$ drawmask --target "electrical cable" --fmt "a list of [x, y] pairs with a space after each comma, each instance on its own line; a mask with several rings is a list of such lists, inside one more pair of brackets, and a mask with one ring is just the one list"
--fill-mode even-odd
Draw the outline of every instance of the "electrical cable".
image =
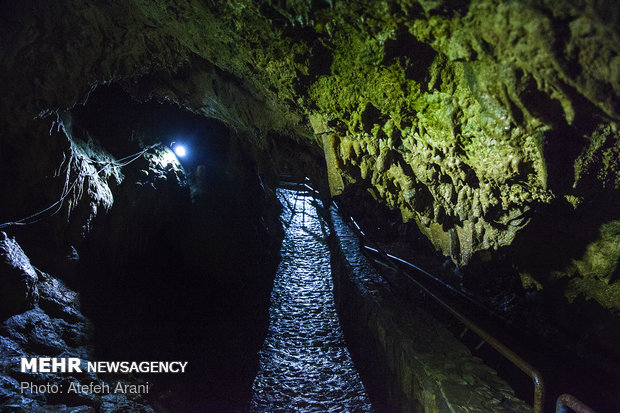
[[[110, 166], [121, 168], [128, 165], [138, 159], [151, 149], [163, 144], [157, 143], [149, 146], [138, 152], [119, 159], [105, 162], [100, 162], [87, 159], [85, 161], [90, 164], [97, 164], [104, 165], [93, 173], [85, 174], [80, 172], [70, 185], [66, 184], [69, 180], [70, 169], [68, 169], [66, 182], [60, 197], [57, 201], [42, 210], [21, 219], [0, 224], [0, 230], [10, 226], [19, 226], [30, 225], [38, 222], [46, 217], [37, 218], [51, 210], [57, 206], [58, 207], [50, 216], [57, 214], [61, 209], [65, 200], [73, 191], [78, 182], [83, 178], [98, 175]], [[69, 162], [66, 168], [70, 168]], [[30, 220], [35, 219], [34, 222]]]

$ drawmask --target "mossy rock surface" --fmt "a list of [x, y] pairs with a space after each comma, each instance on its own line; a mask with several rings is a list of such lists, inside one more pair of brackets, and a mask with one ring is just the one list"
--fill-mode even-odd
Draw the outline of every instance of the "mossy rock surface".
[[[392, 0], [347, 2], [286, 0], [184, 1], [80, 2], [72, 0], [56, 6], [32, 0], [3, 6], [2, 38], [6, 39], [0, 71], [4, 79], [0, 109], [6, 130], [25, 127], [35, 118], [81, 103], [95, 85], [110, 82], [120, 83], [138, 99], [156, 98], [223, 121], [262, 150], [279, 144], [274, 134], [323, 147], [323, 134], [334, 147], [326, 148], [332, 193], [346, 193], [351, 186], [366, 188], [378, 201], [400, 211], [404, 221], [413, 220], [439, 250], [459, 265], [466, 265], [475, 254], [511, 246], [540, 207], [565, 200], [582, 210], [605, 194], [605, 199], [617, 199], [620, 186], [618, 123], [620, 119], [620, 16], [614, 2], [528, 1], [475, 0], [470, 2]], [[606, 307], [614, 299], [612, 282], [593, 293]], [[577, 284], [605, 278], [605, 273], [591, 278], [580, 270], [565, 270]], [[606, 269], [618, 264], [616, 255], [607, 255]], [[569, 295], [581, 288], [569, 283]]]

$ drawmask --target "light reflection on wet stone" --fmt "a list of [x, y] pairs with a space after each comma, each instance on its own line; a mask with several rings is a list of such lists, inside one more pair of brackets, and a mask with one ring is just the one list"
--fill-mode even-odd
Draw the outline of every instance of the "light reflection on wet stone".
[[372, 408], [345, 344], [333, 300], [333, 290], [329, 259], [329, 252], [325, 239], [327, 235], [310, 197], [288, 190], [277, 191], [284, 207], [282, 219], [287, 226], [281, 250], [282, 260], [278, 268], [271, 297], [270, 320], [269, 331], [260, 353], [260, 369], [253, 386], [252, 410], [256, 412], [371, 412]]

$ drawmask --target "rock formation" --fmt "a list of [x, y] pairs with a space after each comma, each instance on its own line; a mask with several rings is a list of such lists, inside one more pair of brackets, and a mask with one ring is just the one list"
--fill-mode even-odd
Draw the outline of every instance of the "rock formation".
[[[607, 203], [617, 203], [619, 93], [618, 12], [609, 2], [502, 2], [485, 0], [453, 3], [420, 1], [316, 2], [197, 2], [189, 0], [172, 5], [165, 1], [120, 3], [67, 1], [54, 6], [32, 1], [3, 6], [3, 76], [3, 121], [14, 131], [19, 125], [34, 133], [33, 123], [49, 123], [45, 115], [81, 104], [98, 84], [120, 83], [138, 98], [168, 101], [205, 116], [220, 119], [260, 147], [268, 146], [270, 132], [319, 145], [325, 152], [333, 195], [355, 184], [367, 189], [378, 201], [400, 210], [404, 220], [414, 220], [436, 248], [462, 266], [477, 252], [509, 246], [542, 205], [570, 206], [578, 212], [605, 197]], [[584, 272], [571, 272], [567, 263], [561, 270], [589, 280], [593, 287], [617, 292], [618, 286], [604, 286]], [[588, 296], [588, 288], [574, 286]]]
[[[0, 97], [2, 222], [16, 220], [55, 202], [78, 170], [85, 174], [67, 196], [60, 214], [46, 225], [47, 233], [55, 232], [54, 251], [37, 253], [40, 261], [63, 268], [57, 259], [92, 229], [95, 217], [111, 207], [123, 174], [113, 167], [95, 176], [87, 171], [120, 155], [72, 126], [72, 117], [99, 86], [115, 85], [140, 102], [153, 101], [177, 105], [180, 109], [221, 121], [231, 129], [269, 187], [281, 172], [311, 177], [324, 194], [346, 197], [363, 192], [400, 213], [403, 222], [414, 222], [437, 250], [462, 268], [475, 260], [507, 257], [527, 289], [551, 291], [569, 301], [591, 300], [617, 318], [620, 313], [620, 138], [620, 12], [615, 3], [601, 0], [521, 1], [366, 0], [353, 2], [333, 0], [166, 1], [162, 0], [46, 2], [29, 0], [2, 3], [0, 16]], [[36, 295], [31, 271], [5, 282], [25, 293], [3, 304], [7, 311], [25, 310]], [[141, 147], [157, 142], [154, 137]]]

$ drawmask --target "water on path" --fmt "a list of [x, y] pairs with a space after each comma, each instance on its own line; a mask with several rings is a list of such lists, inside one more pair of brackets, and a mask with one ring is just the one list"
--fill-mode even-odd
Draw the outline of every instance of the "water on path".
[[372, 408], [344, 341], [333, 299], [333, 289], [329, 258], [329, 251], [326, 243], [327, 229], [318, 214], [312, 198], [295, 191], [279, 189], [278, 196], [285, 209], [281, 217], [285, 226], [285, 234], [281, 251], [282, 259], [275, 277], [271, 300], [269, 331], [260, 353], [260, 368], [253, 385], [252, 410], [256, 412], [371, 412]]

